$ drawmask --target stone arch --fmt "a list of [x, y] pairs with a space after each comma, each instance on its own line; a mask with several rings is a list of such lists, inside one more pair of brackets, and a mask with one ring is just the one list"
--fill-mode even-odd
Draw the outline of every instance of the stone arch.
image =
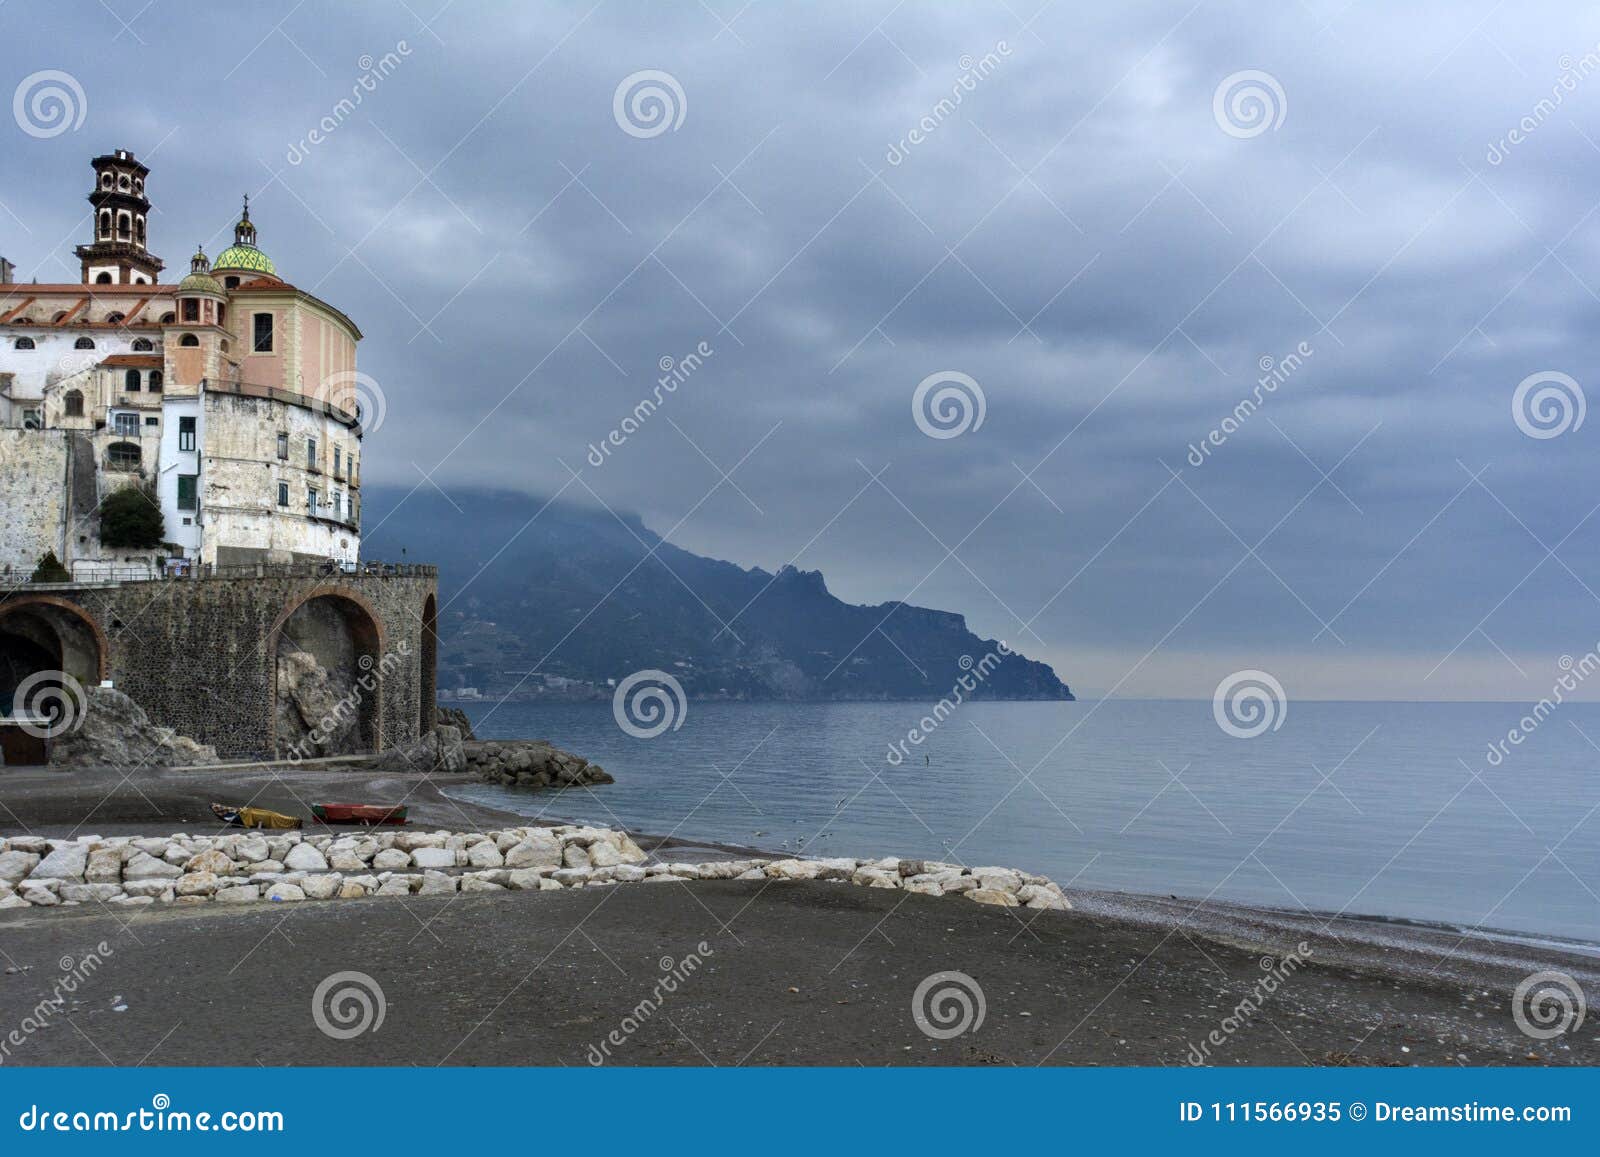
[[41, 675], [49, 685], [59, 685], [67, 677], [89, 687], [105, 679], [108, 650], [107, 638], [93, 617], [76, 605], [57, 596], [29, 595], [0, 602], [0, 716], [28, 709], [28, 705], [16, 701], [18, 691], [26, 685], [38, 688]]
[[438, 640], [436, 596], [429, 592], [424, 601], [421, 624], [420, 685], [420, 718], [419, 735], [425, 735], [434, 730], [437, 713], [437, 668]]
[[314, 587], [293, 597], [275, 621], [268, 636], [267, 661], [268, 707], [267, 726], [273, 749], [279, 757], [312, 758], [375, 751], [382, 747], [385, 632], [381, 617], [356, 590], [340, 585]]

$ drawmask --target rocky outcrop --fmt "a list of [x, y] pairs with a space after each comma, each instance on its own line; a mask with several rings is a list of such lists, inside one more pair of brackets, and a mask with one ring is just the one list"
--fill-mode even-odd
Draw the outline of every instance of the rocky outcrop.
[[466, 768], [485, 780], [507, 786], [534, 788], [581, 786], [612, 783], [614, 779], [602, 767], [574, 754], [559, 749], [544, 740], [526, 741], [477, 741], [465, 743], [463, 749]]
[[469, 719], [463, 710], [436, 704], [435, 709], [436, 726], [446, 726], [455, 727], [460, 733], [463, 740], [474, 742], [477, 738], [474, 733]]
[[446, 773], [460, 773], [468, 768], [460, 731], [452, 726], [440, 725], [419, 740], [381, 753], [379, 757], [385, 765], [405, 770]]
[[322, 666], [310, 651], [281, 647], [276, 660], [278, 695], [273, 729], [278, 750], [296, 753], [306, 759], [355, 751], [361, 747], [359, 705], [350, 705], [349, 677]]
[[677, 883], [696, 880], [741, 880], [775, 884], [803, 880], [942, 896], [955, 895], [986, 905], [1064, 911], [1072, 908], [1061, 887], [1044, 877], [1011, 869], [896, 858], [736, 859], [700, 863], [654, 862], [626, 833], [610, 829], [569, 825], [468, 833], [413, 831], [305, 835], [297, 831], [156, 837], [82, 837], [71, 841], [22, 836], [0, 841], [0, 909], [105, 904], [120, 905], [292, 902], [473, 892], [548, 891], [631, 883]]
[[214, 748], [152, 723], [143, 709], [128, 696], [112, 688], [94, 686], [83, 689], [81, 722], [53, 740], [50, 757], [51, 765], [66, 767], [104, 767], [126, 772], [135, 769], [215, 763], [218, 757]]

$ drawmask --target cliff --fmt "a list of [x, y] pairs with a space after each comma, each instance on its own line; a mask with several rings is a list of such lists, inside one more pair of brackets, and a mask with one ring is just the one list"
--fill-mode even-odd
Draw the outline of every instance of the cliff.
[[530, 496], [497, 492], [412, 493], [373, 487], [366, 490], [364, 553], [376, 557], [428, 559], [440, 565], [440, 688], [478, 687], [485, 696], [518, 693], [580, 698], [608, 694], [604, 683], [650, 667], [672, 672], [694, 698], [865, 700], [938, 698], [975, 667], [983, 673], [969, 699], [1070, 699], [1070, 690], [1046, 664], [1000, 652], [1001, 643], [974, 635], [960, 614], [892, 602], [865, 607], [844, 603], [829, 592], [821, 573], [786, 567], [776, 573], [692, 554], [662, 540], [634, 517], [621, 522], [607, 512], [553, 504], [534, 519], [543, 502]]

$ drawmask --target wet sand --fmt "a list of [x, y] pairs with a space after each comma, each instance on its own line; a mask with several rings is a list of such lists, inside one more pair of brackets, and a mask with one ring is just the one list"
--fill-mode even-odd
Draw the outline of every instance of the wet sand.
[[[1600, 1021], [1547, 1042], [1525, 1037], [1511, 1018], [1511, 990], [1529, 972], [1555, 968], [1600, 992], [1597, 959], [1573, 950], [1467, 937], [1449, 930], [1106, 893], [1072, 892], [1073, 913], [990, 908], [963, 900], [816, 882], [704, 881], [564, 890], [231, 906], [15, 910], [0, 913], [0, 1032], [24, 1021], [60, 975], [61, 959], [109, 946], [101, 968], [4, 1058], [6, 1064], [587, 1064], [598, 1058], [622, 1064], [1187, 1064], [1203, 1046], [1209, 1064], [1600, 1064]], [[305, 814], [312, 799], [407, 801], [418, 825], [463, 830], [511, 825], [513, 817], [443, 797], [451, 778], [298, 769], [141, 773], [136, 785], [109, 773], [2, 772], [0, 832], [60, 835], [220, 830], [203, 812], [214, 798]], [[351, 970], [368, 974], [383, 993], [383, 1023], [348, 1040], [326, 1035], [313, 1017], [313, 994], [327, 976]], [[926, 1035], [912, 1014], [917, 986], [937, 972], [965, 972], [983, 990], [983, 1022], [948, 1040]], [[1303, 941], [1307, 961], [1242, 1018], [1237, 1007]], [[665, 968], [681, 967], [702, 942], [709, 949], [686, 978], [651, 1007]], [[701, 861], [716, 852], [683, 849], [668, 858]], [[1233, 1016], [1220, 1045], [1204, 1043]]]

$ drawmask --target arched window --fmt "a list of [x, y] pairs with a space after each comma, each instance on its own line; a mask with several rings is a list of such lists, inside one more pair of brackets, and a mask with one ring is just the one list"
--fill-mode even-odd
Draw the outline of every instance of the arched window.
[[139, 370], [130, 368], [125, 372], [124, 381], [124, 390], [128, 392], [139, 392], [141, 388], [141, 380]]
[[106, 324], [119, 324], [125, 319], [125, 315], [120, 312], [113, 311], [106, 316]]
[[110, 470], [131, 471], [139, 469], [142, 459], [142, 453], [138, 444], [130, 442], [113, 442], [107, 448], [106, 464]]
[[119, 177], [119, 188], [125, 191], [131, 188], [131, 182], [129, 177], [125, 173]]
[[112, 284], [113, 280], [110, 272], [100, 272], [95, 279], [96, 284]]
[[112, 188], [113, 184], [113, 175], [109, 172], [103, 172], [101, 178], [101, 187], [108, 190]]
[[67, 316], [67, 311], [59, 311], [52, 317], [52, 324], [60, 324]]
[[153, 351], [153, 344], [148, 338], [137, 338], [132, 344], [133, 351], [138, 352], [149, 352]]
[[184, 322], [199, 322], [199, 300], [192, 298], [186, 298], [179, 303]]
[[185, 334], [180, 338], [179, 345], [187, 348], [198, 347], [199, 343], [197, 336], [193, 334]]
[[163, 375], [161, 370], [153, 370], [149, 372], [148, 383], [148, 389], [152, 392], [161, 392], [163, 385]]
[[67, 417], [82, 417], [84, 413], [84, 397], [81, 391], [74, 389], [67, 392], [64, 396], [64, 412]]
[[77, 350], [94, 350], [96, 347], [93, 339], [88, 337], [81, 337], [76, 340], [74, 348]]
[[175, 313], [169, 311], [161, 315], [160, 319], [160, 323], [164, 325], [172, 324], [176, 321], [176, 317]]
[[235, 276], [229, 276], [224, 279], [224, 286], [229, 289], [234, 289], [238, 287], [240, 283], [239, 277]]
[[14, 344], [14, 349], [19, 350], [31, 350], [36, 349], [34, 339], [25, 336], [16, 338]]
[[99, 235], [101, 239], [108, 240], [111, 238], [112, 228], [112, 215], [110, 210], [102, 210], [99, 215]]

